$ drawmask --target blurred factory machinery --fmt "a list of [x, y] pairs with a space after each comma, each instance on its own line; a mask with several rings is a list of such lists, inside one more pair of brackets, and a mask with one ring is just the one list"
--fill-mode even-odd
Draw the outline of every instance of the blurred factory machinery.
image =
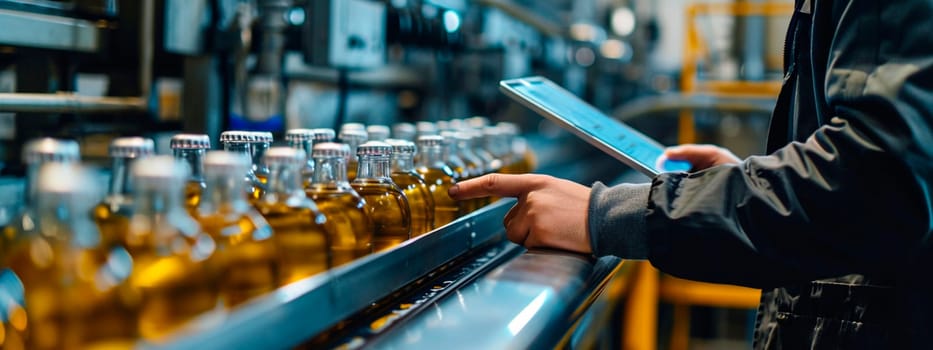
[[[679, 142], [713, 142], [728, 145], [742, 155], [760, 152], [774, 85], [781, 74], [780, 54], [789, 0], [776, 3], [721, 0], [702, 5], [683, 0], [0, 0], [0, 190], [3, 200], [0, 221], [9, 221], [22, 191], [21, 149], [27, 140], [45, 136], [79, 140], [84, 160], [104, 165], [110, 140], [117, 136], [139, 135], [155, 138], [157, 153], [169, 153], [168, 139], [178, 132], [203, 133], [215, 141], [224, 129], [272, 131], [278, 141], [291, 128], [338, 128], [346, 122], [387, 125], [399, 122], [433, 121], [476, 116], [519, 124], [539, 159], [539, 172], [570, 178], [581, 183], [647, 180], [499, 94], [498, 80], [530, 75], [546, 76], [598, 107], [669, 145]], [[584, 286], [595, 297], [606, 286], [619, 261], [588, 262], [565, 258]], [[594, 316], [584, 322], [580, 312], [564, 332], [587, 329], [587, 322], [620, 318], [612, 302], [601, 299], [610, 316]], [[488, 216], [473, 225], [500, 231], [502, 209], [490, 209]], [[580, 340], [569, 336], [545, 339], [524, 345], [576, 344]], [[439, 266], [450, 266], [450, 260], [431, 258], [424, 273]], [[498, 245], [507, 252], [490, 257], [498, 263], [518, 253]], [[319, 335], [315, 344], [331, 344], [336, 340]], [[197, 347], [197, 335], [179, 346]], [[403, 340], [387, 337], [382, 343], [400, 345]], [[214, 332], [236, 330], [235, 321]], [[393, 290], [400, 285], [377, 284]]]

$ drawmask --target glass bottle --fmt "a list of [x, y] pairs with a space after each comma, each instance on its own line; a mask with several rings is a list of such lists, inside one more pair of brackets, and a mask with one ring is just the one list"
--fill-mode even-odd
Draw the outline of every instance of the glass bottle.
[[335, 267], [366, 255], [372, 251], [372, 237], [374, 228], [371, 220], [365, 211], [366, 202], [349, 184], [346, 174], [346, 161], [350, 153], [349, 146], [342, 144], [324, 142], [315, 144], [313, 150], [313, 155], [315, 162], [315, 170], [311, 185], [306, 191], [326, 216], [328, 231], [334, 234], [331, 244], [331, 252], [332, 262]]
[[[100, 347], [131, 347], [136, 335], [134, 310], [120, 298], [120, 292], [134, 264], [123, 248], [109, 249], [102, 244], [101, 237], [89, 213], [100, 197], [100, 192], [90, 172], [77, 164], [50, 163], [43, 166], [38, 177], [36, 234], [30, 236], [11, 254], [10, 267], [19, 278], [24, 296], [24, 303], [13, 306], [12, 321], [5, 325], [5, 348], [14, 348], [18, 344], [30, 349], [76, 349]], [[11, 285], [4, 283], [4, 290]]]
[[366, 129], [368, 135], [368, 139], [372, 141], [384, 141], [389, 138], [390, 130], [388, 126], [384, 125], [369, 125]]
[[469, 127], [467, 127], [461, 130], [470, 139], [469, 143], [469, 147], [474, 154], [480, 159], [482, 160], [484, 167], [484, 174], [487, 174], [497, 172], [501, 166], [501, 162], [498, 160], [484, 148], [483, 135], [482, 131]]
[[420, 138], [421, 136], [438, 135], [438, 131], [437, 127], [434, 123], [426, 121], [420, 121], [415, 124], [416, 133], [416, 137]]
[[185, 204], [190, 213], [194, 216], [200, 202], [201, 194], [204, 190], [206, 186], [203, 176], [203, 156], [206, 151], [211, 148], [210, 137], [205, 134], [178, 134], [173, 136], [170, 142], [170, 146], [176, 159], [182, 160], [186, 162], [191, 170], [190, 176], [185, 186]]
[[482, 128], [483, 142], [483, 148], [491, 154], [495, 159], [498, 165], [498, 172], [502, 172], [505, 167], [509, 165], [511, 161], [509, 151], [503, 144], [502, 131], [499, 127], [493, 126]]
[[350, 185], [366, 200], [366, 211], [373, 223], [374, 227], [372, 242], [374, 252], [386, 250], [411, 238], [412, 232], [412, 225], [411, 210], [408, 200], [403, 192], [391, 179], [391, 173], [390, 160], [392, 152], [392, 146], [386, 143], [378, 141], [370, 141], [358, 146], [359, 165], [358, 176]]
[[[242, 154], [249, 157], [252, 162], [252, 145], [256, 139], [256, 134], [248, 131], [226, 131], [220, 134], [220, 140], [223, 146], [224, 150], [231, 152]], [[244, 180], [247, 184], [245, 189], [250, 195], [253, 203], [260, 198], [265, 188], [265, 184], [258, 178], [251, 167], [244, 176]]]
[[49, 163], [74, 163], [80, 160], [79, 144], [71, 140], [63, 140], [51, 138], [41, 138], [27, 142], [23, 148], [22, 158], [26, 166], [25, 187], [26, 191], [22, 206], [17, 215], [8, 226], [3, 229], [3, 233], [0, 237], [0, 262], [4, 262], [8, 252], [19, 244], [21, 240], [35, 233], [37, 219], [36, 202], [38, 191], [38, 180], [39, 170], [42, 165]]
[[410, 141], [394, 139], [387, 139], [386, 142], [394, 147], [391, 158], [392, 168], [391, 177], [394, 183], [399, 187], [407, 197], [411, 210], [412, 236], [416, 237], [429, 232], [434, 229], [434, 218], [435, 206], [433, 196], [421, 175], [415, 171], [414, 158], [416, 147], [414, 143]]
[[254, 136], [254, 140], [250, 144], [250, 148], [252, 163], [252, 170], [255, 175], [260, 181], [261, 183], [265, 184], [269, 175], [269, 169], [265, 166], [261, 160], [266, 150], [270, 148], [274, 140], [272, 132], [265, 132], [253, 131], [251, 132]]
[[416, 129], [414, 125], [410, 123], [397, 123], [392, 126], [392, 137], [395, 139], [405, 140], [414, 142], [416, 134]]
[[368, 136], [365, 130], [354, 129], [346, 129], [341, 131], [338, 137], [341, 142], [349, 146], [350, 152], [347, 164], [347, 170], [348, 180], [352, 181], [355, 180], [359, 164], [357, 154], [357, 149], [359, 145], [367, 141]]
[[439, 227], [455, 220], [464, 212], [462, 203], [454, 200], [448, 195], [448, 189], [457, 183], [453, 172], [444, 161], [443, 154], [443, 137], [436, 135], [420, 136], [417, 145], [421, 152], [416, 165], [416, 170], [424, 179], [434, 198], [435, 206], [435, 226]]
[[302, 186], [300, 170], [307, 160], [303, 150], [284, 147], [273, 147], [268, 150], [263, 159], [264, 164], [270, 168], [269, 189], [256, 204], [259, 211], [269, 222], [274, 232], [280, 274], [279, 285], [285, 285], [327, 270], [332, 266], [329, 251], [333, 236], [326, 226], [328, 219], [307, 196]]
[[[471, 148], [471, 138], [466, 132], [455, 132], [453, 135], [455, 142], [454, 150], [464, 161], [471, 178], [479, 177], [486, 173], [483, 159], [476, 155]], [[481, 208], [490, 203], [489, 197], [479, 197], [468, 201], [472, 210], [476, 210]]]
[[503, 173], [519, 174], [533, 172], [535, 165], [535, 156], [531, 149], [527, 147], [527, 142], [520, 134], [520, 130], [516, 124], [507, 122], [501, 122], [496, 125], [502, 130], [503, 140], [503, 147], [507, 148], [510, 155], [511, 162], [502, 169]]
[[460, 156], [457, 151], [457, 141], [455, 136], [455, 132], [443, 131], [439, 135], [443, 137], [442, 148], [443, 158], [445, 162], [454, 172], [455, 179], [459, 181], [463, 181], [472, 177], [470, 172], [467, 167], [466, 163]]
[[327, 142], [333, 142], [336, 136], [336, 132], [332, 129], [326, 128], [316, 128], [312, 129], [313, 139], [313, 143], [315, 144]]
[[211, 258], [217, 243], [209, 236], [202, 232], [200, 225], [183, 207], [184, 185], [190, 171], [185, 163], [168, 156], [155, 156], [141, 159], [133, 164], [131, 172], [134, 178], [135, 208], [126, 239], [126, 247], [134, 263], [129, 279], [129, 290], [138, 302], [138, 332], [143, 339], [150, 340], [162, 339], [199, 314], [215, 308], [218, 304], [217, 274]]
[[137, 159], [154, 155], [154, 142], [150, 139], [138, 137], [115, 138], [110, 144], [109, 153], [112, 160], [112, 166], [111, 177], [107, 195], [93, 210], [94, 218], [100, 231], [103, 246], [110, 247], [123, 244], [125, 234], [129, 225], [129, 220], [132, 215], [133, 202], [131, 193], [132, 179], [130, 175], [130, 167]]
[[348, 122], [350, 123], [345, 123], [341, 125], [340, 130], [341, 132], [350, 130], [365, 131], [366, 131], [366, 127], [364, 124], [355, 122]]
[[[287, 143], [290, 147], [304, 151], [306, 155], [310, 155], [312, 152], [314, 141], [313, 142], [314, 135], [313, 130], [298, 128], [296, 129], [291, 129], [286, 132], [285, 139]], [[302, 166], [301, 171], [303, 187], [306, 188], [310, 185], [314, 167], [314, 162], [312, 157], [307, 157], [305, 164]]]
[[268, 222], [248, 203], [244, 184], [239, 174], [244, 174], [251, 165], [250, 159], [241, 154], [224, 151], [209, 151], [204, 158], [204, 173], [207, 184], [198, 212], [197, 218], [203, 229], [216, 243], [215, 253], [211, 258], [218, 275], [219, 296], [226, 307], [232, 308], [254, 297], [270, 292], [278, 286], [278, 266], [273, 231]]

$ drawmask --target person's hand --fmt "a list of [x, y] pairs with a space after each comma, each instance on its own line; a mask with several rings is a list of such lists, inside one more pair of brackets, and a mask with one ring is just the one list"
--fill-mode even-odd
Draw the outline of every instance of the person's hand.
[[681, 160], [689, 162], [692, 166], [691, 171], [697, 171], [724, 164], [735, 164], [742, 161], [730, 151], [724, 148], [712, 145], [685, 144], [685, 145], [674, 146], [666, 149], [658, 161], [659, 164], [668, 159], [673, 160]]
[[587, 215], [591, 188], [573, 182], [544, 175], [530, 174], [518, 175], [490, 174], [478, 178], [460, 182], [449, 190], [449, 194], [453, 199], [460, 200], [489, 196], [516, 197], [519, 201], [507, 214], [503, 221], [509, 240], [530, 248], [548, 247], [587, 254], [592, 252], [587, 226]]

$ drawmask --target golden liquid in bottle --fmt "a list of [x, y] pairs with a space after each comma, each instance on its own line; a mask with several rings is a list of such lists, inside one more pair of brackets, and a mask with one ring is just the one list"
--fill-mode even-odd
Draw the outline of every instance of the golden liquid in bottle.
[[285, 285], [325, 271], [332, 266], [328, 252], [329, 246], [329, 235], [323, 224], [317, 223], [316, 218], [320, 215], [309, 208], [289, 206], [283, 203], [269, 203], [261, 201], [257, 204], [257, 209], [266, 218], [274, 233], [274, 239], [279, 268], [279, 276], [278, 285]]
[[351, 186], [366, 200], [366, 212], [373, 223], [374, 229], [372, 237], [372, 250], [376, 252], [391, 248], [409, 239], [412, 234], [412, 222], [411, 211], [407, 199], [401, 190], [391, 183], [367, 179], [353, 182]]
[[104, 202], [97, 205], [93, 210], [93, 215], [101, 236], [101, 247], [113, 247], [118, 245], [122, 245], [125, 240], [125, 235], [130, 224], [129, 220], [128, 206], [112, 205]]
[[398, 171], [392, 173], [391, 177], [394, 183], [401, 188], [408, 200], [411, 211], [411, 234], [413, 238], [429, 232], [434, 229], [434, 199], [426, 184], [418, 174], [413, 172]]
[[33, 237], [24, 242], [10, 255], [10, 265], [22, 282], [25, 293], [25, 309], [13, 306], [9, 313], [9, 321], [5, 325], [4, 340], [0, 341], [6, 349], [22, 347], [33, 349], [80, 349], [97, 347], [104, 348], [130, 348], [135, 340], [137, 315], [132, 305], [132, 298], [126, 298], [124, 286], [120, 284], [122, 277], [114, 273], [122, 268], [131, 269], [132, 261], [124, 250], [114, 250], [112, 254], [103, 248], [81, 249], [72, 247], [40, 237]]
[[212, 264], [218, 271], [218, 279], [219, 295], [225, 306], [230, 308], [271, 291], [278, 287], [278, 264], [275, 243], [271, 234], [271, 228], [260, 218], [253, 217], [249, 214], [240, 214], [234, 217], [222, 213], [199, 218], [203, 230], [214, 239], [216, 246]]
[[365, 202], [363, 198], [354, 193], [336, 189], [318, 188], [313, 184], [306, 194], [317, 204], [318, 208], [326, 217], [326, 226], [331, 234], [331, 245], [330, 249], [333, 266], [339, 266], [372, 253], [372, 241], [374, 229], [372, 222], [365, 212]]
[[186, 208], [190, 215], [195, 216], [197, 213], [197, 209], [200, 204], [202, 194], [206, 186], [204, 182], [196, 181], [187, 181], [185, 185], [184, 192], [184, 204]]
[[352, 157], [350, 158], [352, 159], [347, 162], [347, 180], [351, 182], [355, 180], [357, 177], [357, 173], [359, 164], [357, 159], [356, 157]]
[[415, 170], [422, 175], [429, 190], [432, 194], [435, 204], [435, 227], [439, 227], [455, 220], [463, 213], [462, 203], [454, 200], [448, 195], [448, 191], [456, 182], [451, 171], [448, 169], [431, 168], [420, 166]]
[[[139, 299], [139, 333], [143, 339], [153, 340], [163, 338], [182, 326], [188, 321], [202, 313], [214, 309], [218, 304], [218, 287], [215, 279], [216, 273], [208, 261], [198, 259], [193, 256], [199, 248], [184, 249], [168, 252], [161, 252], [147, 242], [145, 237], [154, 233], [146, 232], [128, 237], [128, 248], [135, 264], [129, 280], [130, 286]], [[191, 243], [185, 242], [188, 238], [180, 234], [175, 234], [176, 246], [183, 246]]]

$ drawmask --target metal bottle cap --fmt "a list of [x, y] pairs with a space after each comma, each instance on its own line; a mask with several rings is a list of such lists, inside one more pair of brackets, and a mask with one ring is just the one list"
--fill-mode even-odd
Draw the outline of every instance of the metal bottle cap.
[[365, 142], [368, 138], [368, 133], [364, 130], [360, 130], [352, 129], [350, 130], [342, 130], [339, 135], [339, 139], [346, 143], [360, 143]]
[[252, 133], [255, 138], [255, 143], [268, 143], [270, 144], [274, 141], [273, 134], [270, 132], [252, 131], [249, 132]]
[[254, 132], [248, 131], [223, 131], [220, 136], [220, 142], [225, 143], [252, 143], [257, 141], [257, 136]]
[[211, 145], [209, 136], [205, 134], [177, 134], [172, 137], [170, 143], [170, 148], [175, 149], [210, 149]]
[[333, 129], [325, 128], [315, 128], [317, 129], [312, 129], [314, 142], [331, 142], [335, 139], [336, 135], [335, 131]]
[[23, 161], [27, 164], [33, 165], [46, 162], [76, 162], [80, 160], [80, 151], [78, 143], [72, 140], [66, 140], [50, 138], [40, 138], [27, 142], [23, 149]]
[[415, 138], [416, 133], [416, 129], [414, 125], [409, 123], [398, 123], [393, 125], [392, 130], [392, 134], [393, 138], [398, 139], [410, 140]]
[[393, 153], [398, 154], [412, 154], [416, 153], [417, 148], [415, 143], [407, 140], [393, 139], [388, 139], [384, 141], [390, 145], [391, 145], [393, 149]]
[[272, 147], [266, 151], [263, 157], [263, 163], [267, 166], [300, 166], [305, 164], [306, 160], [306, 155], [304, 150], [287, 147]]
[[340, 127], [341, 132], [348, 130], [361, 130], [365, 131], [366, 130], [366, 126], [364, 124], [360, 123], [350, 122], [352, 123], [345, 123]]
[[444, 137], [437, 135], [426, 135], [418, 137], [417, 145], [422, 148], [428, 147], [432, 147], [441, 146], [444, 141]]
[[131, 167], [131, 174], [135, 180], [134, 184], [137, 188], [152, 189], [173, 190], [178, 187], [189, 177], [191, 170], [186, 162], [177, 159], [172, 156], [163, 155], [143, 158], [133, 163]]
[[42, 165], [39, 171], [37, 183], [38, 196], [40, 202], [45, 202], [51, 205], [65, 204], [69, 206], [77, 213], [88, 212], [99, 200], [102, 192], [92, 173], [88, 168], [77, 163], [65, 163], [51, 162]]
[[323, 157], [339, 157], [344, 158], [349, 157], [350, 153], [350, 149], [348, 145], [344, 144], [335, 143], [329, 142], [314, 144], [312, 153], [314, 158]]
[[314, 136], [314, 131], [311, 129], [299, 128], [288, 130], [285, 135], [285, 139], [288, 144], [295, 144], [309, 141], [313, 140]]
[[390, 132], [390, 128], [385, 125], [371, 125], [366, 128], [370, 140], [383, 141], [389, 138]]
[[436, 125], [431, 122], [422, 121], [416, 123], [416, 129], [418, 135], [433, 135], [437, 134], [438, 130]]
[[364, 156], [364, 155], [383, 156], [388, 156], [392, 154], [393, 149], [392, 145], [385, 142], [377, 141], [369, 141], [359, 146], [357, 150], [357, 155]]
[[137, 137], [121, 137], [113, 140], [110, 145], [109, 150], [110, 156], [114, 158], [135, 158], [153, 155], [155, 153], [153, 140], [147, 138]]
[[240, 177], [248, 171], [252, 165], [250, 159], [241, 153], [225, 151], [208, 151], [205, 155], [203, 160], [204, 170], [207, 175], [227, 175]]

